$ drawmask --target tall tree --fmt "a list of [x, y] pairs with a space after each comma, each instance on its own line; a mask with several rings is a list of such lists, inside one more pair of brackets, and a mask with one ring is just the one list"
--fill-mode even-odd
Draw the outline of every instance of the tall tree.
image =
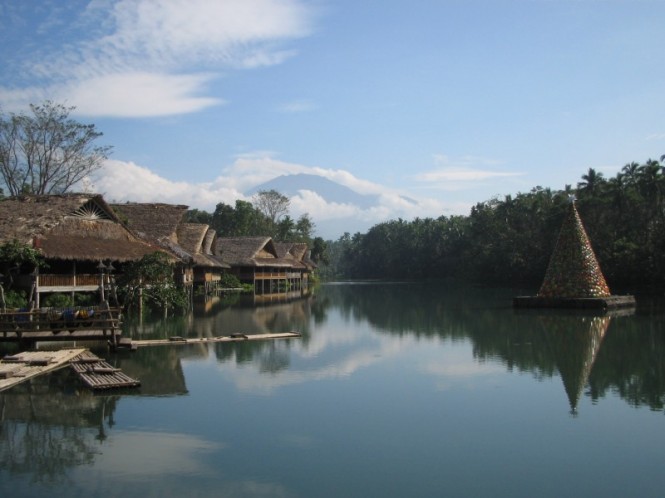
[[93, 124], [82, 124], [68, 117], [75, 108], [48, 101], [40, 105], [30, 104], [31, 114], [0, 113], [0, 179], [10, 195], [18, 195], [22, 193], [43, 194], [57, 194], [66, 192], [91, 173], [99, 169], [111, 150], [111, 146], [94, 146], [93, 142], [102, 135]]
[[287, 214], [289, 209], [290, 199], [286, 196], [273, 189], [269, 190], [264, 190], [260, 191], [254, 196], [253, 201], [254, 206], [266, 216], [274, 226], [283, 215]]

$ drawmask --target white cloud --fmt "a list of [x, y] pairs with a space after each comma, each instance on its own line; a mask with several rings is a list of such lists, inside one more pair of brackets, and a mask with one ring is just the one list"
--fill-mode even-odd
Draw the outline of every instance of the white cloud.
[[[21, 66], [24, 72], [39, 80], [41, 90], [45, 97], [66, 101], [88, 115], [119, 116], [158, 116], [193, 112], [221, 103], [220, 99], [204, 95], [207, 85], [221, 69], [253, 67], [278, 64], [297, 53], [292, 49], [284, 49], [283, 42], [309, 35], [314, 11], [299, 0], [98, 0], [90, 3], [85, 13], [72, 20], [73, 12], [69, 12], [71, 28], [59, 30], [49, 41], [76, 33], [77, 39], [67, 38], [63, 44], [46, 44]], [[0, 90], [0, 102], [6, 110], [27, 106], [38, 90], [25, 87], [23, 77], [17, 85], [8, 80]], [[50, 26], [55, 30], [59, 9], [53, 7], [49, 21], [39, 26], [42, 32]]]
[[645, 139], [649, 141], [654, 140], [658, 141], [665, 140], [665, 133], [655, 133], [648, 135]]
[[435, 155], [434, 160], [436, 165], [435, 169], [414, 175], [416, 181], [427, 183], [429, 187], [434, 187], [446, 190], [458, 190], [471, 187], [479, 182], [496, 179], [521, 176], [525, 173], [505, 171], [496, 168], [502, 164], [496, 160], [474, 156], [465, 156], [454, 159], [444, 155]]
[[107, 200], [114, 202], [160, 202], [176, 204], [185, 204], [193, 208], [213, 210], [217, 203], [222, 202], [234, 204], [236, 199], [243, 199], [242, 194], [221, 179], [208, 183], [202, 183], [196, 184], [184, 182], [174, 182], [166, 179], [154, 173], [147, 168], [139, 166], [132, 162], [126, 162], [114, 160], [107, 160], [101, 170], [97, 173], [92, 181], [91, 189], [104, 195]]
[[214, 469], [206, 461], [206, 455], [222, 450], [224, 446], [217, 443], [212, 443], [197, 437], [183, 434], [162, 432], [156, 433], [134, 431], [113, 433], [102, 451], [95, 458], [98, 467], [113, 476], [121, 476], [125, 479], [143, 479], [147, 476], [159, 476], [167, 474], [175, 474], [186, 475], [194, 473], [198, 475], [213, 475]]
[[[142, 73], [127, 73], [110, 75], [84, 80], [70, 86], [66, 91], [75, 95], [77, 113], [88, 115], [123, 116], [128, 117], [153, 116], [162, 116], [192, 112], [224, 102], [219, 99], [194, 96], [202, 91], [211, 76], [205, 75], [177, 75]], [[131, 98], [127, 97], [131, 92]], [[101, 94], [104, 98], [100, 99]]]
[[211, 212], [220, 201], [233, 206], [236, 200], [251, 200], [242, 193], [280, 175], [303, 173], [322, 176], [344, 184], [361, 193], [369, 193], [376, 196], [376, 204], [364, 209], [349, 203], [329, 202], [316, 193], [308, 190], [302, 190], [290, 199], [290, 214], [295, 219], [306, 212], [316, 225], [318, 235], [335, 239], [345, 231], [363, 231], [375, 224], [395, 218], [411, 219], [418, 217], [436, 217], [452, 212], [461, 214], [468, 211], [469, 206], [447, 204], [437, 199], [419, 197], [415, 199], [409, 197], [409, 193], [395, 190], [357, 178], [347, 171], [305, 166], [274, 159], [265, 154], [254, 156], [250, 154], [237, 158], [233, 164], [223, 170], [221, 175], [209, 182], [195, 183], [171, 181], [156, 174], [148, 168], [133, 163], [116, 160], [107, 160], [103, 167], [84, 188], [102, 193], [110, 202], [161, 202], [186, 205]]

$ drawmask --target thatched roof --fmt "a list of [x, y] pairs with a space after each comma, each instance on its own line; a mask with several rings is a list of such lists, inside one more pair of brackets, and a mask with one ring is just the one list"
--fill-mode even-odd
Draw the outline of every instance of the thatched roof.
[[118, 214], [121, 219], [126, 222], [129, 229], [145, 240], [152, 242], [158, 241], [164, 238], [168, 238], [177, 243], [177, 232], [178, 226], [182, 223], [189, 206], [183, 205], [176, 205], [160, 203], [126, 203], [124, 204], [111, 204], [111, 206]]
[[216, 250], [216, 255], [231, 266], [245, 266], [260, 267], [264, 266], [287, 267], [292, 267], [294, 262], [283, 258], [279, 258], [275, 244], [270, 237], [221, 237], [217, 239]]
[[315, 263], [309, 259], [309, 251], [306, 243], [290, 242], [277, 242], [275, 244], [279, 257], [289, 260], [292, 260], [298, 263], [293, 266], [307, 268], [311, 270], [317, 267]]
[[202, 247], [205, 236], [208, 230], [208, 225], [197, 223], [182, 223], [177, 228], [177, 240], [179, 245], [180, 245], [186, 250], [191, 253], [198, 253], [203, 252]]
[[112, 204], [111, 206], [122, 220], [126, 222], [129, 229], [139, 237], [166, 250], [179, 259], [187, 263], [196, 262], [195, 251], [196, 241], [192, 241], [185, 248], [179, 239], [179, 234], [188, 206], [159, 203], [126, 203], [124, 204]]
[[[186, 250], [192, 257], [194, 263], [199, 266], [217, 268], [229, 268], [229, 265], [216, 258], [211, 254], [210, 249], [215, 232], [214, 230], [210, 230], [207, 224], [191, 223], [183, 223], [178, 226], [177, 233], [178, 244]], [[212, 237], [209, 236], [209, 232], [212, 232]], [[207, 245], [208, 251], [205, 251]]]
[[57, 259], [98, 261], [104, 259], [119, 261], [136, 260], [147, 254], [154, 252], [157, 248], [138, 239], [120, 223], [113, 211], [100, 195], [73, 193], [59, 195], [14, 197], [0, 200], [0, 243], [15, 239], [23, 243], [31, 245], [40, 250], [46, 258]]
[[85, 218], [87, 212], [87, 219], [106, 219], [117, 222], [115, 215], [100, 195], [92, 194], [65, 194], [61, 195], [36, 196], [28, 195], [8, 198], [0, 200], [0, 240], [4, 241], [16, 239], [25, 244], [32, 244], [32, 240], [36, 237], [43, 236], [65, 220], [65, 218], [79, 215]]

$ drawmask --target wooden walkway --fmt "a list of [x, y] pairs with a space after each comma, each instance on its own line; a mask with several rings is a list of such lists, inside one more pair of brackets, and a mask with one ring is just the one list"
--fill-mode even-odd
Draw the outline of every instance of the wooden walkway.
[[83, 382], [90, 388], [94, 390], [102, 390], [120, 388], [136, 387], [140, 386], [140, 381], [132, 378], [123, 373], [120, 369], [115, 368], [89, 351], [86, 351], [70, 362], [72, 368]]
[[131, 347], [141, 347], [163, 345], [179, 345], [198, 344], [228, 342], [238, 342], [277, 339], [285, 339], [302, 337], [299, 332], [286, 332], [284, 333], [250, 334], [237, 333], [226, 336], [222, 336], [198, 338], [192, 338], [172, 337], [168, 339], [146, 340], [135, 340], [131, 341]]
[[66, 349], [57, 351], [47, 351], [25, 352], [5, 357], [0, 360], [0, 391], [8, 389], [28, 380], [43, 374], [51, 372], [66, 366], [71, 360], [86, 351], [85, 349]]

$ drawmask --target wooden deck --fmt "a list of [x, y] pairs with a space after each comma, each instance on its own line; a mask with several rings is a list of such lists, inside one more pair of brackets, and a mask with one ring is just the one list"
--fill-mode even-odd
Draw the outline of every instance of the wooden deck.
[[70, 362], [71, 366], [83, 383], [93, 390], [101, 390], [136, 387], [140, 386], [140, 381], [132, 378], [123, 373], [120, 369], [115, 368], [89, 351], [86, 351]]
[[192, 338], [172, 337], [168, 339], [144, 340], [135, 340], [131, 341], [131, 347], [140, 347], [164, 345], [183, 345], [228, 342], [259, 341], [257, 340], [287, 339], [302, 337], [299, 332], [285, 332], [283, 333], [247, 334], [237, 333], [225, 336], [208, 337], [200, 338]]
[[101, 307], [82, 307], [83, 308], [48, 309], [25, 311], [13, 310], [0, 313], [0, 342], [37, 341], [108, 340], [115, 342], [121, 334], [121, 310], [117, 308]]
[[56, 370], [64, 367], [73, 359], [85, 352], [87, 350], [82, 349], [66, 349], [58, 351], [45, 351], [25, 352], [5, 357], [0, 360], [0, 391], [6, 390], [30, 379]]

